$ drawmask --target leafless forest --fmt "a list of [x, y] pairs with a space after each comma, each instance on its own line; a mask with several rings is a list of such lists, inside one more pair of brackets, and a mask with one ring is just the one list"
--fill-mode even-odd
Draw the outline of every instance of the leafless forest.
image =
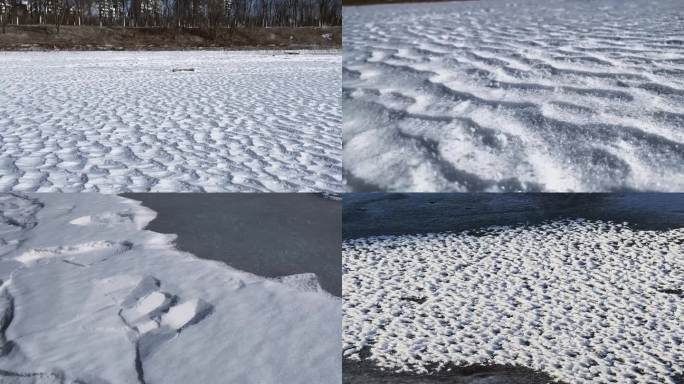
[[8, 24], [21, 25], [52, 24], [59, 30], [60, 25], [68, 25], [79, 26], [84, 25], [117, 26], [125, 28], [146, 27], [157, 27], [165, 29], [186, 29], [197, 28], [206, 29], [248, 27], [268, 27], [272, 26], [289, 27], [341, 25], [341, 0], [0, 0], [0, 20], [3, 34]]

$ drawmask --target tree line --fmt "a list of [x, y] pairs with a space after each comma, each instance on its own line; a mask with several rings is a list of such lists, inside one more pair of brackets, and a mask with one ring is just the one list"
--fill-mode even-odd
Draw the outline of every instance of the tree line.
[[341, 0], [0, 0], [0, 20], [3, 34], [8, 24], [26, 25], [37, 24], [51, 24], [56, 26], [58, 30], [61, 25], [84, 25], [117, 26], [124, 28], [147, 27], [155, 27], [167, 29], [186, 29], [197, 28], [204, 29], [248, 27], [269, 27], [273, 26], [292, 27], [341, 25]]

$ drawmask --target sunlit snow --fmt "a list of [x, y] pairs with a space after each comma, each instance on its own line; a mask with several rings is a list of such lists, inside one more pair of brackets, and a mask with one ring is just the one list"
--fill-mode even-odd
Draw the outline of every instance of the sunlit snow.
[[[147, 192], [204, 191], [210, 192], [297, 191], [341, 191], [341, 159], [340, 54], [335, 52], [251, 52], [187, 51], [178, 52], [0, 52], [0, 191], [69, 192], [92, 191], [107, 192]], [[195, 69], [191, 72], [173, 72], [176, 68]]]
[[358, 360], [362, 351], [367, 351], [369, 359], [381, 367], [399, 371], [424, 372], [445, 367], [495, 364], [524, 366], [543, 371], [567, 383], [674, 383], [674, 378], [684, 373], [684, 339], [682, 289], [684, 282], [684, 228], [661, 231], [637, 230], [626, 224], [578, 219], [555, 221], [532, 226], [496, 227], [470, 232], [360, 238], [343, 242], [344, 323], [343, 328], [344, 356]]
[[629, 190], [683, 191], [684, 185], [684, 1], [555, 0], [484, 1], [349, 7], [344, 8], [343, 111], [345, 179], [352, 190], [418, 191], [598, 191]]

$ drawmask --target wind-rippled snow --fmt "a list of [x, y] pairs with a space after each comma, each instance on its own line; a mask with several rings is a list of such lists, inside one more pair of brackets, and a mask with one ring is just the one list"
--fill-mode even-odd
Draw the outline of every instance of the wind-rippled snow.
[[[341, 191], [341, 159], [340, 54], [330, 52], [298, 52], [294, 53], [192, 51], [188, 52], [0, 52], [0, 191], [74, 192], [91, 191], [111, 193], [197, 191], [217, 192], [292, 191]], [[195, 69], [191, 72], [173, 72], [174, 69]]]
[[352, 190], [425, 191], [590, 191], [635, 190], [677, 191], [684, 190], [684, 15], [684, 2], [677, 0], [657, 1], [530, 1], [522, 0], [345, 7], [343, 76], [344, 154], [346, 180]]
[[381, 367], [402, 371], [424, 372], [445, 367], [496, 364], [524, 366], [545, 372], [566, 383], [672, 383], [684, 373], [684, 340], [682, 288], [684, 281], [684, 229], [653, 231], [631, 229], [627, 224], [577, 219], [555, 221], [533, 226], [495, 227], [470, 232], [361, 238], [343, 242], [343, 326], [344, 356], [358, 360], [362, 351], [368, 350], [368, 358]]

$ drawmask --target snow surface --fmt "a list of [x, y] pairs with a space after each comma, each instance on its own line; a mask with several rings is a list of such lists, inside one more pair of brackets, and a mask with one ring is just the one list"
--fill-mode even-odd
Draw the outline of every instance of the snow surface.
[[600, 0], [486, 1], [349, 7], [344, 8], [343, 111], [345, 179], [352, 190], [374, 189], [400, 191], [589, 191], [634, 190], [679, 191], [684, 189], [684, 4], [681, 0], [635, 1]]
[[[0, 195], [0, 280], [0, 382], [93, 384], [98, 383], [341, 383], [341, 300], [309, 284], [304, 289], [237, 270], [216, 261], [204, 260], [173, 248], [174, 235], [165, 235], [142, 229], [156, 214], [135, 201], [110, 195], [82, 193], [72, 194]], [[281, 277], [284, 281], [310, 281], [312, 276]]]
[[[342, 190], [340, 79], [341, 54], [333, 52], [300, 52], [296, 55], [273, 52], [239, 52], [193, 51], [186, 52], [0, 52], [0, 183], [0, 191], [76, 192], [91, 191], [110, 193], [128, 192], [225, 191], [338, 191]], [[172, 72], [178, 68], [194, 68], [194, 72]]]
[[438, 370], [450, 365], [465, 366], [473, 364], [513, 364], [540, 370], [568, 383], [674, 383], [673, 377], [684, 372], [684, 307], [682, 292], [684, 285], [684, 228], [655, 232], [632, 229], [626, 224], [576, 219], [555, 221], [533, 226], [495, 227], [471, 232], [372, 237], [344, 241], [343, 246], [343, 345], [345, 358], [360, 359], [359, 353], [366, 347], [376, 365], [398, 371], [424, 372], [436, 366]]

